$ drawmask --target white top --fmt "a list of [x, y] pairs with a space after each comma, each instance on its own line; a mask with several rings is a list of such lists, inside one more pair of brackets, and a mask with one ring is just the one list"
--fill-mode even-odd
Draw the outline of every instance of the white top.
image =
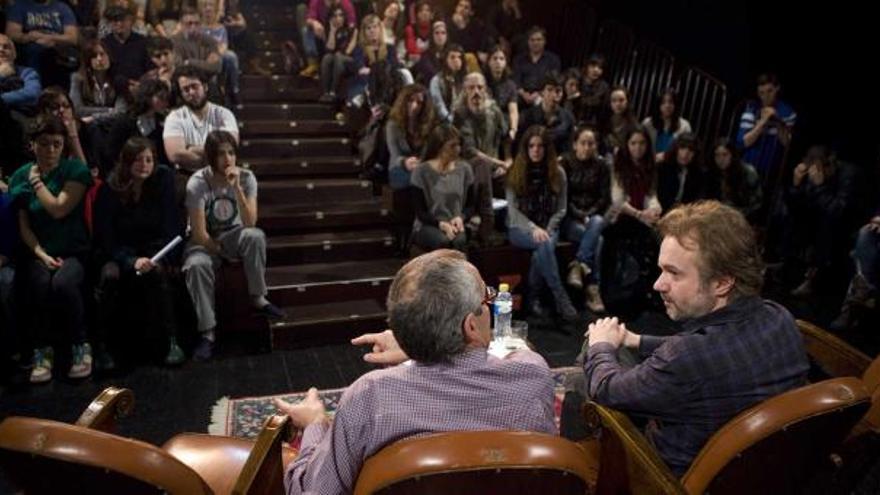
[[239, 132], [236, 118], [230, 110], [224, 107], [208, 102], [206, 118], [200, 121], [188, 106], [184, 105], [172, 111], [165, 120], [163, 135], [163, 140], [172, 137], [183, 137], [187, 146], [204, 146], [207, 135], [214, 130], [223, 130], [231, 133], [238, 139]]

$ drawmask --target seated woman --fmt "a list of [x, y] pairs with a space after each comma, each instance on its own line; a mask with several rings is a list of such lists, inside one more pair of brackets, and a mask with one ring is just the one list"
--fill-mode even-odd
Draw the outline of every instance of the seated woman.
[[[37, 100], [37, 120], [44, 120], [56, 118], [62, 122], [66, 129], [65, 158], [77, 159], [91, 168], [95, 167], [97, 162], [92, 156], [94, 148], [90, 146], [91, 136], [85, 129], [86, 125], [78, 116], [68, 95], [61, 87], [53, 86], [44, 89]], [[85, 150], [89, 150], [91, 154], [87, 156]]]
[[568, 284], [578, 289], [583, 288], [586, 279], [586, 304], [589, 310], [595, 313], [603, 313], [605, 308], [599, 291], [600, 275], [597, 250], [601, 234], [605, 224], [604, 216], [611, 202], [610, 166], [598, 153], [598, 142], [595, 131], [589, 127], [578, 127], [574, 134], [573, 152], [564, 154], [560, 161], [568, 176], [568, 206], [563, 231], [567, 240], [578, 243], [576, 258], [570, 265], [567, 280]]
[[223, 13], [218, 8], [218, 0], [199, 0], [198, 4], [203, 24], [203, 32], [217, 42], [217, 49], [221, 57], [221, 72], [222, 82], [225, 89], [227, 106], [234, 107], [239, 104], [240, 82], [240, 63], [238, 54], [230, 48], [229, 34], [221, 19]]
[[431, 32], [431, 39], [428, 47], [422, 54], [419, 60], [412, 68], [416, 81], [424, 85], [428, 85], [434, 76], [441, 70], [444, 65], [444, 61], [443, 54], [448, 43], [448, 35], [446, 22], [442, 20], [436, 20], [432, 23]]
[[659, 201], [663, 210], [667, 211], [676, 205], [694, 202], [705, 197], [705, 174], [703, 170], [699, 142], [696, 136], [690, 133], [684, 133], [674, 140], [670, 148], [663, 155], [663, 161], [658, 165], [657, 192]]
[[431, 79], [429, 89], [438, 119], [442, 122], [452, 123], [453, 118], [453, 106], [461, 91], [463, 79], [465, 75], [463, 59], [464, 52], [461, 46], [454, 44], [448, 44], [443, 55], [444, 64], [441, 70]]
[[716, 199], [741, 211], [750, 221], [754, 222], [756, 214], [762, 205], [763, 193], [760, 178], [754, 167], [749, 164], [742, 162], [739, 151], [734, 142], [727, 138], [720, 138], [713, 147], [713, 165], [709, 168], [706, 179], [706, 197], [710, 199]]
[[154, 152], [154, 161], [158, 164], [170, 165], [164, 146], [162, 135], [164, 127], [164, 120], [170, 105], [170, 91], [165, 82], [158, 79], [147, 79], [140, 83], [134, 95], [134, 102], [127, 112], [118, 116], [111, 121], [105, 145], [100, 148], [100, 167], [106, 174], [115, 167], [120, 153], [125, 143], [131, 137], [142, 137], [152, 141]]
[[79, 70], [71, 74], [70, 95], [76, 114], [80, 116], [84, 124], [108, 119], [125, 110], [126, 103], [124, 98], [117, 95], [110, 72], [111, 61], [106, 49], [100, 40], [92, 39], [84, 42], [81, 51], [81, 62]]
[[444, 248], [451, 248], [464, 251], [467, 243], [466, 226], [474, 215], [475, 198], [474, 177], [473, 171], [468, 163], [460, 160], [461, 137], [458, 131], [449, 124], [440, 124], [431, 132], [425, 154], [427, 160], [419, 165], [412, 173], [412, 181], [416, 216], [413, 237], [415, 244], [428, 251]]
[[583, 83], [581, 89], [581, 104], [579, 109], [574, 112], [577, 122], [598, 126], [604, 109], [608, 107], [608, 100], [611, 86], [603, 79], [605, 64], [605, 56], [598, 54], [594, 54], [589, 57], [583, 71]]
[[511, 245], [532, 251], [530, 267], [528, 276], [530, 313], [542, 317], [545, 313], [540, 301], [541, 289], [548, 286], [555, 300], [557, 312], [567, 321], [574, 321], [579, 317], [561, 281], [555, 252], [561, 223], [565, 215], [567, 203], [567, 181], [564, 169], [557, 164], [557, 156], [549, 133], [545, 127], [533, 126], [526, 130], [520, 143], [520, 148], [513, 165], [508, 174], [506, 197], [508, 204], [508, 232]]
[[222, 258], [241, 258], [253, 307], [267, 318], [284, 318], [284, 313], [266, 299], [267, 291], [265, 280], [266, 248], [265, 234], [257, 226], [257, 182], [253, 172], [237, 167], [237, 143], [234, 135], [220, 130], [209, 133], [204, 147], [207, 166], [193, 173], [187, 183], [186, 202], [192, 235], [185, 250], [183, 268], [187, 287], [195, 307], [201, 339], [193, 354], [194, 360], [206, 360], [212, 357], [217, 323], [215, 316], [214, 301], [215, 270], [219, 267]]
[[417, 84], [404, 86], [398, 95], [390, 111], [388, 121], [385, 128], [385, 141], [389, 151], [389, 184], [392, 190], [392, 206], [394, 226], [395, 250], [399, 256], [408, 252], [410, 237], [415, 217], [414, 195], [412, 189], [411, 175], [422, 160], [430, 131], [436, 125], [433, 105], [424, 86]]
[[325, 52], [322, 59], [320, 69], [320, 78], [324, 91], [319, 101], [332, 102], [336, 101], [336, 92], [347, 67], [352, 61], [352, 55], [357, 42], [357, 30], [347, 26], [345, 10], [340, 6], [330, 8], [327, 23], [329, 31], [325, 45]]
[[85, 277], [84, 265], [89, 254], [90, 243], [83, 212], [83, 198], [92, 181], [91, 173], [81, 160], [65, 158], [65, 148], [69, 134], [67, 126], [59, 118], [47, 118], [40, 121], [32, 134], [31, 143], [36, 160], [23, 166], [11, 176], [9, 186], [11, 195], [18, 209], [18, 221], [21, 238], [27, 250], [19, 261], [22, 294], [28, 295], [21, 302], [20, 323], [30, 330], [29, 338], [34, 349], [30, 383], [42, 383], [51, 380], [54, 357], [52, 342], [53, 329], [62, 329], [65, 342], [72, 345], [71, 365], [67, 375], [72, 378], [88, 377], [92, 371], [91, 346], [87, 343], [82, 287]]
[[692, 132], [690, 123], [685, 119], [681, 117], [681, 110], [677, 93], [674, 88], [668, 88], [661, 93], [654, 105], [651, 116], [643, 120], [642, 124], [648, 132], [653, 143], [657, 161], [663, 161], [662, 154], [668, 150], [674, 140], [683, 134]]
[[[168, 269], [179, 262], [179, 249], [154, 264], [150, 259], [175, 237], [182, 234], [175, 200], [174, 171], [157, 163], [153, 142], [141, 137], [133, 137], [126, 142], [120, 153], [117, 165], [110, 175], [105, 187], [100, 188], [95, 207], [95, 240], [104, 263], [101, 269], [98, 290], [98, 335], [96, 339], [96, 363], [101, 370], [114, 368], [113, 359], [105, 347], [114, 337], [111, 333], [118, 325], [121, 295], [137, 294], [138, 307], [143, 310], [136, 317], [151, 320], [150, 329], [156, 328], [164, 334], [166, 347], [163, 351], [166, 365], [181, 364], [186, 357], [176, 342], [175, 317], [173, 307], [173, 294]], [[128, 323], [135, 323], [129, 316]]]
[[399, 67], [393, 46], [386, 43], [384, 36], [384, 30], [382, 22], [378, 16], [370, 14], [364, 17], [361, 23], [358, 38], [358, 43], [352, 53], [351, 72], [355, 75], [348, 81], [347, 100], [349, 105], [360, 108], [368, 101], [367, 91], [371, 76], [371, 71], [375, 69], [394, 70]]
[[657, 175], [654, 154], [650, 152], [651, 142], [647, 132], [642, 126], [636, 126], [628, 131], [625, 137], [624, 146], [619, 149], [615, 156], [612, 169], [611, 206], [605, 218], [614, 224], [623, 218], [634, 219], [649, 227], [653, 226], [659, 219], [663, 210], [657, 195]]
[[616, 86], [609, 92], [609, 102], [604, 115], [600, 122], [600, 126], [604, 139], [604, 153], [614, 156], [620, 148], [625, 147], [626, 137], [629, 131], [638, 126], [638, 122], [629, 104], [629, 94], [627, 89], [622, 86]]
[[423, 53], [428, 50], [431, 41], [432, 33], [432, 24], [434, 20], [434, 9], [431, 0], [419, 0], [414, 4], [415, 18], [413, 22], [406, 25], [405, 32], [406, 61], [408, 66], [417, 63], [421, 58]]
[[508, 66], [508, 56], [501, 45], [496, 45], [490, 49], [489, 55], [488, 68], [483, 71], [486, 76], [487, 86], [492, 97], [504, 115], [509, 131], [509, 139], [513, 142], [518, 132], [519, 120], [518, 89]]
[[570, 68], [564, 72], [562, 77], [563, 85], [563, 99], [561, 106], [576, 116], [582, 106], [582, 96], [581, 92], [582, 82], [582, 73], [580, 69], [576, 68]]

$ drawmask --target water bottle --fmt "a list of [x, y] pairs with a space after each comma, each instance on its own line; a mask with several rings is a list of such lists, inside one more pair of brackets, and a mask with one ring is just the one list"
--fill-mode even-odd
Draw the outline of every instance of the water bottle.
[[498, 340], [508, 337], [510, 333], [513, 305], [512, 296], [509, 291], [509, 285], [503, 282], [499, 287], [499, 292], [494, 303], [494, 311], [495, 319], [493, 333], [493, 339]]

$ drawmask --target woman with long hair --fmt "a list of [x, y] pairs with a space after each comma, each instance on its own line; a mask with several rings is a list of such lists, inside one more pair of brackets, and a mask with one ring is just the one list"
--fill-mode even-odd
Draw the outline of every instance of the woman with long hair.
[[346, 66], [352, 62], [352, 54], [357, 43], [357, 29], [349, 26], [346, 21], [345, 10], [340, 6], [330, 8], [326, 25], [330, 28], [325, 45], [325, 52], [321, 61], [320, 72], [320, 77], [324, 92], [319, 101], [332, 102], [336, 101], [336, 92], [339, 87], [340, 82], [345, 73]]
[[435, 124], [435, 118], [433, 104], [425, 87], [419, 84], [413, 84], [404, 87], [398, 95], [390, 111], [388, 121], [385, 128], [386, 144], [389, 151], [389, 184], [392, 190], [392, 206], [394, 222], [395, 249], [400, 255], [407, 251], [415, 214], [415, 208], [411, 186], [411, 174], [422, 161], [430, 132]]
[[738, 209], [748, 218], [753, 221], [755, 215], [762, 206], [763, 194], [760, 177], [753, 166], [742, 161], [740, 152], [733, 141], [727, 138], [720, 138], [714, 144], [711, 165], [708, 170], [706, 184], [706, 198], [716, 199]]
[[464, 53], [462, 47], [456, 44], [449, 44], [443, 53], [444, 64], [441, 70], [431, 79], [429, 89], [437, 114], [438, 119], [451, 124], [453, 117], [453, 105], [461, 91], [463, 79], [465, 75], [464, 62]]
[[620, 149], [625, 148], [626, 136], [629, 131], [638, 126], [638, 122], [632, 111], [630, 104], [630, 99], [628, 90], [622, 86], [615, 86], [610, 90], [608, 103], [601, 121], [601, 127], [604, 138], [605, 151], [613, 155]]
[[703, 198], [705, 194], [705, 177], [699, 140], [693, 133], [685, 133], [679, 135], [672, 143], [666, 152], [662, 154], [663, 158], [657, 169], [658, 178], [657, 189], [658, 198], [664, 211], [669, 211], [674, 205], [691, 203]]
[[471, 220], [474, 215], [475, 198], [474, 175], [470, 165], [461, 159], [461, 136], [454, 126], [447, 124], [440, 124], [431, 131], [425, 155], [427, 159], [412, 172], [412, 180], [416, 217], [413, 236], [414, 242], [427, 251], [443, 248], [452, 248], [464, 252], [467, 242], [466, 224], [472, 224]]
[[107, 51], [101, 40], [91, 39], [83, 42], [81, 50], [81, 64], [79, 70], [71, 74], [70, 98], [76, 112], [86, 124], [98, 120], [106, 120], [125, 110], [125, 99], [117, 95], [110, 72], [111, 62]]
[[489, 52], [489, 57], [486, 70], [482, 71], [486, 74], [487, 86], [493, 98], [504, 114], [508, 125], [510, 141], [514, 140], [518, 132], [519, 120], [519, 113], [517, 87], [508, 64], [508, 55], [501, 44], [492, 47]]
[[371, 13], [362, 19], [358, 33], [358, 43], [352, 53], [352, 70], [354, 77], [349, 81], [347, 100], [351, 106], [361, 107], [368, 101], [366, 92], [372, 76], [375, 81], [375, 76], [372, 72], [379, 69], [389, 71], [396, 69], [398, 64], [395, 54], [394, 47], [388, 44], [385, 39], [385, 33], [381, 18]]
[[668, 88], [659, 94], [653, 106], [651, 115], [643, 120], [642, 124], [648, 132], [654, 145], [654, 151], [657, 155], [657, 162], [662, 160], [661, 155], [669, 149], [675, 139], [683, 134], [692, 132], [690, 123], [681, 116], [681, 109], [677, 91], [673, 88]]
[[[150, 259], [176, 236], [182, 234], [175, 200], [174, 171], [157, 162], [155, 148], [151, 141], [142, 137], [134, 137], [126, 141], [120, 152], [117, 163], [107, 181], [107, 186], [100, 188], [95, 210], [95, 240], [103, 263], [100, 273], [98, 288], [98, 334], [96, 338], [96, 364], [105, 371], [116, 366], [107, 346], [113, 339], [123, 336], [110, 334], [115, 328], [127, 328], [144, 317], [152, 322], [149, 329], [158, 328], [164, 336], [162, 351], [166, 365], [176, 365], [184, 361], [184, 354], [176, 342], [176, 330], [170, 269], [179, 262], [179, 249], [155, 263]], [[129, 318], [124, 325], [119, 325], [121, 295], [139, 303], [134, 306], [142, 310], [135, 319]]]
[[653, 226], [659, 219], [663, 209], [657, 197], [657, 172], [649, 135], [643, 127], [637, 125], [624, 135], [624, 145], [618, 149], [613, 163], [611, 196], [612, 205], [606, 218], [614, 224], [622, 217], [632, 218], [648, 226]]
[[421, 84], [428, 85], [432, 79], [444, 65], [443, 54], [448, 44], [448, 28], [445, 20], [434, 20], [431, 26], [431, 37], [427, 48], [422, 54], [418, 62], [413, 65], [412, 69], [416, 79]]
[[558, 314], [567, 321], [574, 321], [579, 317], [561, 281], [555, 252], [561, 223], [565, 215], [567, 202], [567, 186], [566, 173], [557, 162], [557, 156], [548, 130], [541, 126], [533, 126], [526, 130], [520, 142], [520, 149], [508, 174], [506, 193], [508, 205], [508, 233], [512, 246], [532, 251], [528, 278], [530, 311], [537, 316], [545, 315], [540, 299], [543, 287], [549, 288], [553, 296]]
[[78, 117], [68, 94], [61, 88], [57, 86], [51, 86], [43, 90], [37, 101], [37, 121], [51, 120], [55, 118], [60, 119], [66, 130], [67, 145], [65, 149], [66, 157], [78, 159], [90, 167], [96, 166], [93, 160], [85, 154], [85, 149], [92, 149], [88, 144], [88, 134], [81, 131], [85, 124]]

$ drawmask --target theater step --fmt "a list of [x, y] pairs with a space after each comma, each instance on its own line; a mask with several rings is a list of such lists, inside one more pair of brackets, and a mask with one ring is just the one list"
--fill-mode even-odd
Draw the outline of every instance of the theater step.
[[257, 158], [268, 157], [299, 160], [309, 159], [313, 157], [352, 157], [351, 140], [343, 137], [335, 138], [263, 138], [245, 139], [241, 141], [240, 157], [244, 162], [251, 158]]
[[318, 304], [284, 308], [288, 318], [284, 321], [273, 323], [270, 328], [273, 349], [288, 349], [314, 345], [345, 342], [362, 333], [383, 331], [387, 327], [385, 305], [378, 299], [360, 299], [341, 302], [329, 302]]
[[313, 179], [309, 180], [280, 180], [262, 181], [259, 188], [259, 205], [309, 205], [316, 207], [327, 204], [336, 204], [346, 202], [360, 202], [367, 201], [373, 198], [373, 190], [371, 181], [353, 179]]
[[295, 265], [324, 262], [342, 261], [368, 260], [393, 257], [393, 240], [389, 230], [361, 230], [280, 236], [273, 236], [269, 238], [267, 248], [269, 266]]
[[270, 48], [258, 51], [253, 54], [252, 58], [260, 62], [262, 66], [269, 68], [274, 72], [281, 72], [284, 67], [284, 58], [280, 50], [280, 46], [276, 46]]
[[322, 304], [333, 302], [344, 304], [348, 300], [371, 299], [383, 300], [387, 295], [387, 291], [393, 276], [405, 261], [395, 258], [387, 258], [365, 261], [350, 261], [330, 263], [315, 263], [267, 268], [266, 277], [270, 298], [275, 304], [283, 307]]
[[348, 135], [350, 131], [344, 121], [330, 120], [255, 120], [239, 121], [240, 136], [247, 138], [255, 137], [284, 136], [322, 137]]
[[312, 205], [280, 205], [264, 207], [260, 206], [260, 216], [259, 225], [268, 232], [280, 234], [300, 233], [318, 230], [325, 231], [336, 229], [361, 228], [376, 228], [387, 227], [390, 222], [390, 212], [377, 199], [358, 203], [331, 204], [318, 206]]
[[234, 110], [238, 120], [246, 122], [252, 120], [329, 120], [334, 119], [335, 114], [333, 108], [329, 105], [317, 103], [297, 103], [293, 104], [283, 103], [254, 103], [248, 102], [237, 106]]
[[291, 41], [298, 40], [299, 36], [295, 33], [295, 29], [290, 29], [286, 31], [275, 31], [259, 30], [254, 32], [254, 40], [257, 50], [279, 50], [282, 43], [289, 40]]
[[360, 160], [349, 157], [316, 157], [302, 160], [266, 158], [254, 158], [241, 161], [242, 165], [255, 173], [259, 179], [270, 178], [331, 177], [345, 176], [350, 177], [356, 176], [361, 170]]
[[321, 94], [321, 90], [317, 80], [287, 75], [273, 75], [269, 76], [251, 75], [243, 75], [240, 80], [241, 88], [240, 98], [248, 102], [278, 102], [299, 101], [311, 103], [315, 103]]

